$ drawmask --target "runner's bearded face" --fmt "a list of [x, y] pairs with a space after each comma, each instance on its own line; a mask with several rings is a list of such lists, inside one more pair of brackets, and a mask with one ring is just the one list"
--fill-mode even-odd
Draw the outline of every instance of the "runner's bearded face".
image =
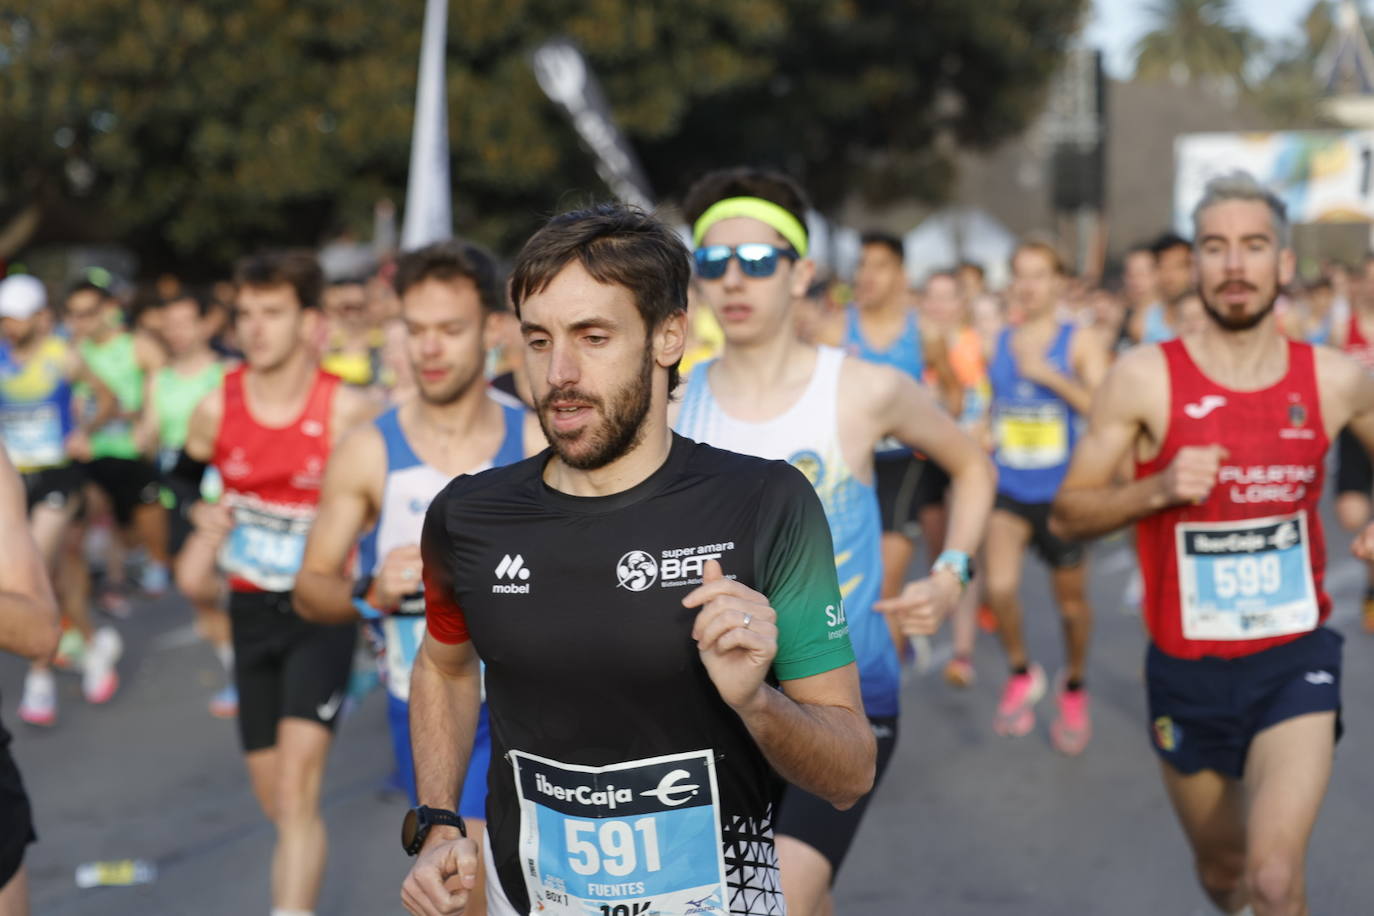
[[407, 289], [402, 301], [402, 315], [406, 329], [406, 352], [421, 398], [431, 404], [443, 406], [457, 401], [482, 379], [486, 349], [487, 317], [483, 311], [476, 286], [470, 278], [458, 277], [451, 279], [427, 279]]
[[1196, 261], [1197, 283], [1206, 313], [1218, 327], [1227, 331], [1243, 331], [1256, 327], [1271, 314], [1281, 289], [1293, 276], [1292, 252], [1280, 246], [1268, 207], [1261, 202], [1231, 200], [1210, 207], [1200, 215]]
[[629, 289], [597, 282], [576, 261], [563, 269], [545, 289], [526, 298], [521, 308], [522, 332], [526, 349], [526, 365], [538, 419], [548, 442], [563, 463], [578, 470], [593, 470], [608, 465], [637, 447], [642, 438], [643, 426], [652, 403], [656, 362], [652, 340]]
[[269, 372], [280, 368], [307, 342], [310, 329], [314, 328], [314, 321], [300, 303], [292, 287], [285, 284], [271, 287], [245, 287], [239, 291], [236, 303], [235, 321], [239, 342], [249, 367], [257, 371]]
[[[778, 254], [773, 274], [767, 277], [747, 276], [735, 256], [730, 259], [722, 276], [713, 280], [698, 275], [699, 287], [720, 324], [725, 338], [733, 345], [744, 345], [775, 339], [780, 333], [791, 332], [793, 302], [806, 294], [813, 272], [809, 262]], [[699, 248], [764, 244], [783, 251], [791, 251], [791, 244], [766, 223], [747, 217], [734, 217], [715, 223], [703, 236]]]

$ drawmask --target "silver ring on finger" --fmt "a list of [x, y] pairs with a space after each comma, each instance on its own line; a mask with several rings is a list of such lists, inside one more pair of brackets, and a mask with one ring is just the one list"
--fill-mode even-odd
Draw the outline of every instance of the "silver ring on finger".
[[743, 616], [742, 625], [744, 628], [748, 629], [753, 618], [752, 614], [746, 612]]
[[413, 580], [416, 576], [416, 572], [414, 568], [408, 568], [403, 571], [402, 575], [404, 579], [409, 580]]

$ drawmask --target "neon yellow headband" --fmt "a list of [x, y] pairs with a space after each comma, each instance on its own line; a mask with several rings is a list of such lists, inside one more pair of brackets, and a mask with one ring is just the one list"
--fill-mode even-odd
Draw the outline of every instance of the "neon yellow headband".
[[694, 246], [699, 247], [706, 232], [715, 224], [726, 219], [744, 217], [760, 221], [774, 229], [789, 242], [801, 257], [806, 257], [808, 249], [808, 234], [804, 224], [786, 209], [770, 201], [755, 197], [733, 197], [721, 200], [709, 207], [695, 223], [693, 234]]

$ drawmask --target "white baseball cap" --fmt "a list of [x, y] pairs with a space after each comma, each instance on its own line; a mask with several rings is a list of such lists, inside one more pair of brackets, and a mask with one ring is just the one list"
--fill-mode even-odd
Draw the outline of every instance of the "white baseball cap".
[[23, 319], [31, 318], [48, 305], [46, 290], [41, 281], [31, 275], [17, 274], [0, 280], [0, 317]]

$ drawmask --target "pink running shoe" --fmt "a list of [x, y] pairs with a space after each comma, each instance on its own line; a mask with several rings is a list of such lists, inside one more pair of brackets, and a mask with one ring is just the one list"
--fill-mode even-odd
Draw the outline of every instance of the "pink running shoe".
[[1085, 689], [1070, 691], [1061, 686], [1057, 694], [1058, 714], [1050, 729], [1052, 744], [1059, 752], [1068, 756], [1075, 756], [1082, 753], [1090, 741], [1092, 731], [1088, 695]]
[[1034, 704], [1043, 697], [1046, 687], [1046, 679], [1043, 669], [1037, 664], [1031, 663], [1026, 674], [1011, 676], [1006, 683], [993, 724], [994, 731], [1002, 736], [1022, 737], [1030, 733], [1035, 723]]

